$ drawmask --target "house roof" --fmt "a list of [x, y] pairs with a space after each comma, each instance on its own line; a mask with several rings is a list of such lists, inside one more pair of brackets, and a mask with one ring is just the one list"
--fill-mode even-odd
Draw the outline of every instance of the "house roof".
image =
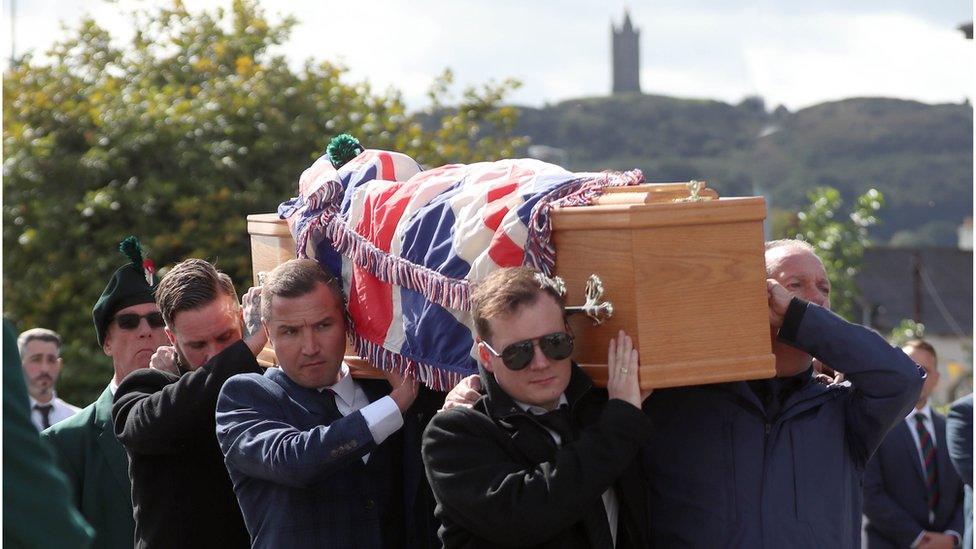
[[867, 306], [873, 309], [871, 325], [882, 333], [887, 333], [903, 319], [913, 319], [915, 310], [914, 269], [916, 256], [920, 265], [921, 321], [930, 335], [971, 335], [973, 314], [973, 251], [947, 247], [900, 248], [876, 247], [866, 249], [861, 271], [855, 281]]

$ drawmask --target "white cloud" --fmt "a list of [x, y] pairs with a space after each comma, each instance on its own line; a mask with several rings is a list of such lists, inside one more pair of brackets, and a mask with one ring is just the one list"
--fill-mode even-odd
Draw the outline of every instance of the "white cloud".
[[[641, 29], [642, 81], [644, 92], [736, 102], [746, 95], [761, 94], [770, 106], [782, 103], [793, 109], [822, 101], [852, 96], [877, 95], [919, 99], [926, 102], [959, 101], [972, 95], [973, 42], [964, 40], [960, 32], [943, 24], [945, 13], [922, 15], [919, 9], [883, 12], [884, 4], [857, 9], [828, 4], [817, 10], [773, 2], [730, 1], [715, 5], [702, 1], [662, 1], [636, 6], [631, 12], [635, 25]], [[378, 91], [392, 86], [400, 90], [411, 107], [424, 107], [426, 90], [446, 66], [454, 71], [458, 88], [515, 76], [524, 86], [510, 98], [513, 103], [535, 105], [588, 95], [606, 95], [610, 86], [610, 21], [620, 21], [623, 6], [592, 0], [518, 2], [514, 0], [478, 1], [416, 0], [410, 3], [393, 0], [375, 0], [367, 2], [305, 1], [263, 3], [268, 14], [293, 13], [300, 21], [282, 52], [298, 67], [307, 59], [339, 61], [349, 67], [350, 81], [368, 80]], [[83, 12], [88, 11], [117, 38], [130, 38], [133, 24], [124, 14], [133, 7], [146, 8], [150, 2], [122, 0], [114, 4], [90, 0], [20, 0], [17, 26], [18, 50], [44, 51], [60, 35], [58, 17], [75, 26]], [[229, 0], [185, 0], [191, 11], [229, 4]], [[1, 49], [9, 56], [9, 41]]]

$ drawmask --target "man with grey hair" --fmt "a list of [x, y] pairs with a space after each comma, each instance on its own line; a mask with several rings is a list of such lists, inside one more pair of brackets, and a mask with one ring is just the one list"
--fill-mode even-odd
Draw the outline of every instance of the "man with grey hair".
[[[823, 264], [809, 244], [794, 240], [767, 242], [765, 253], [770, 332], [777, 376], [770, 379], [662, 389], [656, 390], [642, 407], [653, 421], [644, 464], [649, 491], [651, 545], [657, 547], [818, 547], [859, 548], [862, 504], [861, 485], [866, 464], [891, 428], [905, 417], [919, 397], [924, 377], [912, 359], [871, 329], [848, 322], [829, 311], [831, 287]], [[850, 383], [821, 383], [814, 373], [814, 359], [843, 374]], [[461, 406], [470, 384], [448, 396]]]
[[36, 427], [41, 431], [60, 421], [67, 419], [77, 413], [81, 409], [58, 398], [55, 391], [55, 386], [63, 364], [60, 354], [61, 350], [61, 336], [54, 331], [44, 328], [33, 328], [20, 334], [17, 341], [31, 406], [31, 418]]

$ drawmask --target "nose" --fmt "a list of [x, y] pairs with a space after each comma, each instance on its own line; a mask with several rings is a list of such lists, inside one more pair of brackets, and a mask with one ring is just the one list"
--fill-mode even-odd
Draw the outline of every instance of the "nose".
[[317, 354], [319, 350], [318, 344], [311, 330], [302, 330], [302, 345], [301, 350], [304, 355], [309, 356], [313, 356]]
[[549, 360], [542, 351], [538, 341], [533, 341], [533, 356], [529, 366], [530, 369], [537, 370], [543, 369], [549, 366]]
[[137, 327], [138, 336], [141, 338], [149, 337], [152, 333], [152, 329], [147, 318], [141, 318]]

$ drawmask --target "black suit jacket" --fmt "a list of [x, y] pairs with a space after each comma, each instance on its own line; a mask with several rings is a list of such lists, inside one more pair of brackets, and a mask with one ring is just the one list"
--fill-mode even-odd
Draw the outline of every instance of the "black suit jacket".
[[940, 498], [933, 521], [929, 521], [926, 489], [919, 454], [908, 424], [904, 421], [899, 422], [888, 434], [875, 456], [868, 463], [864, 479], [864, 525], [863, 546], [867, 549], [909, 547], [923, 530], [942, 532], [949, 530], [964, 534], [962, 483], [948, 456], [945, 417], [932, 410], [932, 417], [936, 432], [936, 457]]
[[456, 408], [436, 414], [424, 432], [423, 455], [427, 476], [437, 501], [436, 516], [443, 523], [439, 534], [446, 547], [481, 547], [598, 548], [609, 547], [610, 533], [601, 496], [612, 485], [618, 498], [617, 548], [649, 547], [646, 485], [637, 455], [650, 433], [650, 420], [640, 409], [618, 400], [607, 401], [606, 391], [593, 389], [588, 378], [574, 364], [571, 382], [565, 393], [570, 404], [576, 440], [558, 446], [536, 418], [521, 410], [488, 373], [481, 373], [487, 392], [472, 408]]
[[136, 548], [195, 548], [250, 547], [250, 541], [216, 438], [215, 415], [216, 401], [223, 383], [232, 376], [241, 373], [258, 373], [262, 371], [246, 344], [241, 340], [224, 350], [199, 369], [179, 376], [152, 369], [137, 370], [125, 378], [116, 392], [112, 413], [115, 432], [128, 454], [134, 513], [136, 521], [135, 544]]

